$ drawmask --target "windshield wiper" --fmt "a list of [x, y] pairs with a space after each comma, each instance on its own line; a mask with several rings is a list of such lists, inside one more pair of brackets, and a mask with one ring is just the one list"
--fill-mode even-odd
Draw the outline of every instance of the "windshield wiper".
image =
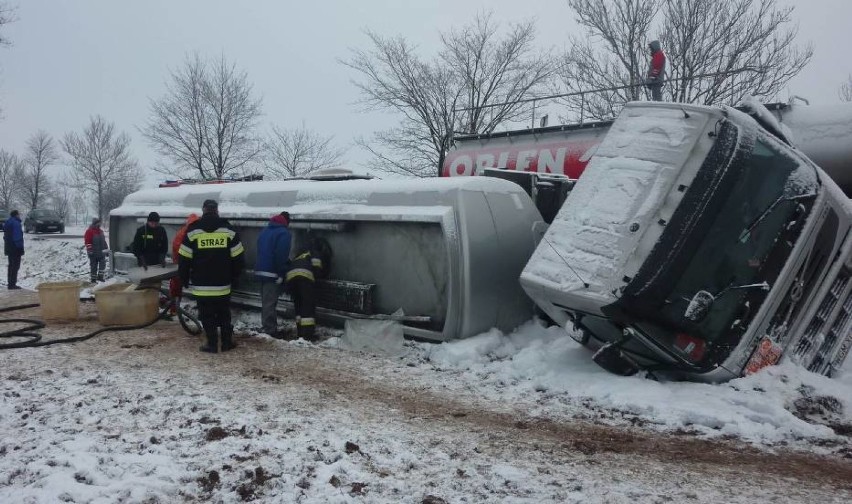
[[756, 219], [740, 233], [738, 240], [742, 243], [746, 242], [750, 236], [751, 232], [777, 208], [780, 203], [787, 201], [796, 201], [813, 197], [817, 195], [816, 193], [810, 193], [791, 197], [780, 196], [769, 205]]

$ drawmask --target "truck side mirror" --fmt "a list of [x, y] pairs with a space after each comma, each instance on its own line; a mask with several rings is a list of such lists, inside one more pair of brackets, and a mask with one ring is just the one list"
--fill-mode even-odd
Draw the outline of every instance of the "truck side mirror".
[[706, 318], [716, 298], [708, 291], [701, 290], [696, 293], [690, 301], [685, 311], [684, 316], [687, 319], [693, 322], [700, 322]]

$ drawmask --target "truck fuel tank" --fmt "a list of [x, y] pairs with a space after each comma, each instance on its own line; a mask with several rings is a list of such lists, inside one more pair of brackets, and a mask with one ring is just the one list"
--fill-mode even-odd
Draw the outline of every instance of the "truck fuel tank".
[[483, 177], [461, 177], [448, 179], [245, 182], [214, 185], [191, 185], [145, 190], [131, 194], [110, 215], [110, 246], [114, 253], [114, 269], [124, 271], [135, 265], [135, 258], [127, 251], [135, 232], [152, 209], [158, 211], [170, 239], [191, 212], [199, 213], [205, 198], [219, 201], [219, 213], [237, 229], [246, 250], [246, 269], [233, 300], [250, 304], [258, 301], [259, 285], [253, 274], [257, 237], [271, 216], [285, 210], [290, 212], [294, 251], [310, 234], [326, 239], [334, 252], [329, 279], [318, 283], [320, 287], [318, 317], [337, 323], [348, 318], [385, 317], [402, 309], [405, 335], [439, 341], [472, 336], [494, 327], [508, 331], [532, 317], [534, 308], [517, 281], [536, 244], [534, 229], [540, 230], [541, 215], [522, 188], [509, 181]]

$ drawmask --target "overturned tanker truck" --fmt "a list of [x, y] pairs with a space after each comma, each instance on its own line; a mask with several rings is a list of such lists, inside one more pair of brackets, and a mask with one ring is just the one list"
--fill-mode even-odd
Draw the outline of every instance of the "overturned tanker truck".
[[[581, 342], [598, 348], [594, 361], [611, 371], [628, 375], [640, 368], [664, 371], [694, 379], [719, 382], [752, 372], [785, 358], [798, 361], [814, 372], [830, 375], [840, 368], [852, 343], [852, 202], [831, 178], [793, 145], [786, 127], [756, 101], [746, 105], [747, 114], [733, 108], [638, 102], [628, 104], [608, 129], [521, 275], [521, 284], [537, 305]], [[847, 183], [852, 166], [839, 173]]]
[[536, 245], [535, 232], [541, 233], [541, 216], [521, 187], [508, 181], [483, 177], [450, 179], [406, 180], [304, 180], [188, 185], [138, 191], [128, 196], [121, 206], [110, 213], [110, 240], [114, 269], [121, 274], [137, 264], [129, 248], [136, 228], [144, 223], [149, 212], [155, 209], [171, 238], [191, 212], [199, 212], [205, 198], [219, 201], [219, 213], [235, 226], [246, 249], [246, 269], [232, 295], [235, 302], [259, 307], [259, 284], [253, 274], [257, 236], [272, 215], [286, 209], [290, 214], [295, 250], [310, 235], [327, 240], [334, 254], [328, 278], [318, 282], [318, 318], [325, 323], [337, 323], [349, 318], [391, 318], [402, 321], [406, 336], [441, 341], [472, 336], [496, 327], [509, 331], [533, 316], [533, 305], [517, 281]]
[[[296, 246], [311, 233], [327, 240], [335, 252], [330, 277], [321, 287], [318, 316], [328, 322], [364, 317], [383, 318], [402, 310], [405, 335], [436, 341], [473, 336], [492, 327], [507, 331], [533, 316], [535, 305], [582, 343], [599, 348], [594, 360], [613, 372], [629, 373], [639, 368], [666, 370], [694, 379], [722, 382], [785, 358], [796, 359], [814, 371], [830, 375], [842, 365], [852, 343], [852, 245], [850, 200], [827, 175], [791, 144], [786, 126], [753, 105], [753, 118], [734, 109], [659, 103], [633, 103], [613, 122], [462, 139], [444, 164], [444, 175], [470, 175], [480, 171], [517, 182], [488, 177], [454, 177], [407, 181], [370, 180], [253, 182], [172, 187], [134, 192], [110, 217], [114, 269], [121, 271], [136, 263], [132, 255], [123, 251], [150, 210], [158, 210], [170, 234], [209, 197], [220, 201], [220, 213], [238, 227], [247, 249], [248, 269], [233, 297], [239, 303], [258, 305], [258, 289], [252, 274], [255, 238], [270, 216], [285, 208], [291, 214]], [[544, 155], [540, 142], [551, 142]]]

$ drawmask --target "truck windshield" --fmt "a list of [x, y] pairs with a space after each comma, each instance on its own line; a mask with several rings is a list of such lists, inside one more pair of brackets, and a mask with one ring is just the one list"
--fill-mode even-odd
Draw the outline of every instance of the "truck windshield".
[[[636, 326], [670, 346], [680, 332], [707, 341], [718, 350], [720, 346], [734, 347], [768, 293], [759, 289], [726, 290], [734, 287], [765, 282], [774, 285], [791, 252], [816, 195], [817, 179], [812, 167], [783, 152], [784, 147], [776, 146], [768, 139], [759, 137], [734, 186], [683, 273], [676, 281], [658, 312]], [[690, 298], [701, 289], [717, 296], [707, 316], [699, 322], [689, 321], [684, 314]]]

